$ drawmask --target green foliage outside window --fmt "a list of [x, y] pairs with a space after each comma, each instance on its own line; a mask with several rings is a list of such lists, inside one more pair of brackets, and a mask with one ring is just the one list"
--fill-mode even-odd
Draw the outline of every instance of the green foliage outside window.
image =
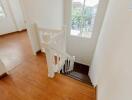
[[72, 7], [72, 29], [75, 30], [79, 30], [81, 32], [85, 31], [89, 31], [90, 25], [91, 27], [93, 12], [93, 8], [91, 7], [85, 7], [83, 10], [83, 7]]

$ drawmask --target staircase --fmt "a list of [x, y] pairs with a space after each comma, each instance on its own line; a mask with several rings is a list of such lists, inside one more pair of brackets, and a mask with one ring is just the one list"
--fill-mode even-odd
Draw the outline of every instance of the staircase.
[[80, 81], [87, 84], [92, 86], [91, 80], [90, 79], [88, 75], [89, 70], [89, 66], [85, 65], [75, 62], [74, 65], [74, 69], [72, 71], [68, 72], [61, 72], [62, 74], [72, 78]]
[[41, 49], [41, 51], [45, 53], [46, 54], [46, 58], [48, 66], [48, 77], [53, 78], [54, 78], [55, 74], [56, 73], [60, 73], [67, 76], [75, 79], [81, 81], [90, 85], [92, 85], [89, 77], [88, 76], [89, 67], [85, 65], [80, 64], [75, 62], [75, 57], [70, 55], [66, 52], [66, 32], [64, 27], [62, 30], [47, 29], [41, 28], [36, 25], [36, 23], [29, 23], [28, 28], [28, 33], [32, 46], [34, 55], [36, 55], [36, 52]]

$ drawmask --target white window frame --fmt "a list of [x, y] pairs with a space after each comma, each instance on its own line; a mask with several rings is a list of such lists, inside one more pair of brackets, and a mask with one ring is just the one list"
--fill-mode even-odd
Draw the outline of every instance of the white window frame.
[[[89, 38], [89, 39], [92, 38], [93, 30], [94, 30], [94, 26], [95, 26], [95, 19], [96, 19], [97, 11], [98, 11], [98, 6], [97, 6], [97, 9], [95, 16], [92, 20], [94, 20], [93, 24], [92, 31], [87, 32], [86, 34], [85, 33], [84, 34], [80, 31], [81, 32], [75, 33], [75, 32], [72, 32], [73, 30], [72, 30], [72, 24], [70, 29], [70, 34], [72, 36], [82, 37], [82, 38]], [[86, 0], [84, 0], [84, 4], [82, 9], [83, 11], [82, 12], [84, 12], [85, 2], [86, 2]], [[72, 9], [71, 9], [71, 23], [72, 23]], [[82, 16], [85, 16], [82, 14]], [[73, 6], [73, 4], [71, 4]], [[99, 5], [99, 3], [98, 4]], [[73, 2], [72, 2], [73, 3]], [[72, 8], [72, 7], [71, 8]], [[91, 25], [92, 25], [92, 24]]]

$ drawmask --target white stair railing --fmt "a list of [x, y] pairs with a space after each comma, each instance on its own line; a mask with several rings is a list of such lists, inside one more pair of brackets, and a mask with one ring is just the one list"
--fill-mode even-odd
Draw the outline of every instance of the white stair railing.
[[[50, 29], [50, 30], [39, 28], [39, 31], [43, 32], [41, 34], [43, 38], [43, 43], [45, 50], [46, 57], [48, 66], [48, 77], [54, 78], [52, 77], [54, 77], [56, 72], [60, 73], [61, 69], [63, 73], [64, 72], [68, 72], [73, 70], [75, 58], [74, 56], [70, 56], [66, 51], [66, 38], [65, 31], [63, 30], [54, 30]], [[62, 67], [66, 66], [65, 67], [65, 68]]]
[[45, 52], [48, 66], [48, 77], [54, 78], [52, 77], [54, 77], [56, 72], [60, 73], [61, 69], [63, 73], [64, 72], [68, 72], [73, 70], [75, 58], [74, 56], [70, 56], [66, 51], [66, 35], [65, 28], [62, 30], [55, 30], [51, 29], [37, 28], [39, 27], [35, 24], [37, 23], [29, 23], [27, 29], [28, 27], [28, 33], [32, 46], [34, 54], [36, 55], [37, 51], [39, 51], [41, 47], [41, 51], [44, 52]]

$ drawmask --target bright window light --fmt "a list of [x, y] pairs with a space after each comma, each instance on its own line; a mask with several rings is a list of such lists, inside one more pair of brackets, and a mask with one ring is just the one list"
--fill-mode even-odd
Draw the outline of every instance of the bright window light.
[[99, 1], [100, 0], [73, 0], [72, 3], [72, 16], [71, 35], [76, 36], [90, 38], [92, 37], [92, 35], [94, 24], [96, 14]]

